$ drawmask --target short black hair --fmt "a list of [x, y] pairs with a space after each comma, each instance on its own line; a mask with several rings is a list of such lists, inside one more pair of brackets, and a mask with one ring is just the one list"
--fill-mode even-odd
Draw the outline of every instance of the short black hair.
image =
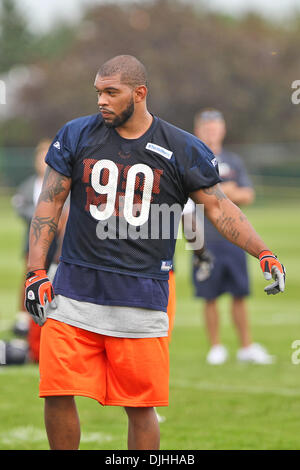
[[99, 69], [97, 75], [99, 76], [106, 77], [115, 75], [120, 74], [121, 78], [121, 82], [130, 86], [133, 88], [143, 85], [147, 86], [147, 74], [145, 66], [135, 57], [130, 55], [119, 55], [105, 62]]

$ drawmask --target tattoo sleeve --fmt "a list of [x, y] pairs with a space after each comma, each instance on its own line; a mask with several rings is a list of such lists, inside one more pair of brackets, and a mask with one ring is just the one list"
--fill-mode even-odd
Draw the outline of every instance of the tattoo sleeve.
[[222, 234], [224, 236], [232, 241], [237, 241], [240, 235], [240, 231], [238, 229], [239, 224], [236, 224], [236, 219], [230, 215], [226, 215], [223, 211], [217, 219], [215, 224], [218, 229]]
[[267, 248], [263, 241], [256, 232], [247, 218], [236, 205], [229, 200], [221, 204], [222, 208], [218, 216], [213, 223], [221, 234], [227, 239], [252, 255], [257, 257], [260, 252]]
[[65, 189], [66, 182], [70, 179], [65, 176], [55, 171], [51, 167], [47, 167], [45, 174], [42, 188], [40, 196], [39, 201], [52, 202], [58, 197], [65, 193], [66, 187]]
[[51, 217], [43, 217], [35, 216], [32, 221], [31, 226], [32, 231], [34, 239], [34, 243], [36, 244], [39, 240], [42, 234], [42, 230], [45, 226], [48, 230], [48, 235], [55, 234], [57, 229], [58, 224], [55, 222], [54, 217], [50, 218]]
[[260, 252], [268, 248], [256, 232], [247, 218], [243, 213], [223, 192], [218, 184], [208, 188], [204, 188], [194, 193], [192, 199], [199, 204], [204, 204], [205, 214], [221, 234], [226, 239], [235, 244], [257, 258]]
[[46, 261], [49, 248], [56, 234], [60, 217], [64, 204], [69, 192], [71, 183], [71, 179], [57, 172], [50, 167], [47, 167], [44, 178], [42, 189], [34, 215], [32, 219], [30, 230], [30, 235], [28, 267], [31, 270], [46, 267]]
[[216, 185], [211, 187], [205, 188], [203, 190], [204, 193], [211, 196], [214, 196], [220, 201], [227, 198], [227, 197], [224, 193], [220, 188], [219, 185]]

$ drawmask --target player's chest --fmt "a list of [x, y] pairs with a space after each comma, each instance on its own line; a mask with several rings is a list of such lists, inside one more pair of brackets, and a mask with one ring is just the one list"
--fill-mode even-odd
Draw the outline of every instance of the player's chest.
[[106, 143], [96, 147], [86, 147], [81, 151], [76, 160], [73, 170], [73, 181], [83, 185], [92, 187], [98, 192], [105, 187], [113, 187], [118, 191], [125, 191], [128, 186], [135, 191], [144, 191], [146, 187], [153, 192], [158, 193], [162, 190], [164, 185], [175, 184], [176, 174], [176, 169], [173, 164], [165, 158], [154, 155], [142, 145], [134, 146], [123, 144], [118, 145], [110, 143]]
[[99, 217], [99, 208], [102, 204], [106, 205], [109, 214], [121, 215], [124, 207], [149, 207], [153, 204], [161, 204], [165, 202], [171, 204], [178, 201], [180, 194], [178, 190], [178, 178], [174, 165], [165, 158], [154, 155], [140, 146], [133, 148], [129, 146], [103, 145], [98, 147], [84, 149], [77, 158], [73, 170], [73, 189], [80, 197], [81, 201], [84, 201], [85, 210], [91, 213], [91, 208], [95, 212], [94, 217]]

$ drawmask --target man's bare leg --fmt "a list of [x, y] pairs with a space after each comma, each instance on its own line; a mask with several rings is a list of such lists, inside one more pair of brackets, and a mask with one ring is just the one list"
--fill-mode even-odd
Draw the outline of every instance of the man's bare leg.
[[128, 450], [158, 450], [160, 446], [160, 432], [159, 425], [156, 413], [154, 407], [125, 407], [128, 418]]
[[219, 329], [219, 314], [217, 306], [217, 302], [214, 298], [214, 300], [209, 300], [205, 301], [204, 310], [204, 315], [208, 336], [209, 340], [212, 346], [220, 344]]
[[45, 423], [49, 444], [51, 450], [76, 450], [79, 448], [80, 438], [80, 424], [74, 397], [72, 396], [51, 396], [45, 398], [45, 406], [44, 411]]
[[243, 348], [247, 347], [251, 345], [252, 341], [250, 333], [250, 329], [248, 319], [248, 314], [247, 310], [246, 301], [244, 297], [238, 298], [234, 297], [232, 301], [232, 316], [239, 338], [240, 343]]

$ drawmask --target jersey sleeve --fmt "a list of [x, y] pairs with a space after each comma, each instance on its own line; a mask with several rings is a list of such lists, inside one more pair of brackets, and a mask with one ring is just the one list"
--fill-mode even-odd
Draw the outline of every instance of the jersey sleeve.
[[71, 177], [75, 151], [72, 145], [69, 126], [67, 124], [59, 130], [50, 146], [47, 154], [45, 160], [45, 162], [55, 170], [60, 173], [68, 177]]
[[216, 158], [209, 148], [202, 142], [198, 139], [195, 138], [186, 145], [185, 154], [185, 160], [183, 165], [181, 165], [182, 173], [183, 186], [186, 193], [188, 195], [192, 192], [200, 189], [212, 186], [222, 181], [219, 175], [218, 163]]

